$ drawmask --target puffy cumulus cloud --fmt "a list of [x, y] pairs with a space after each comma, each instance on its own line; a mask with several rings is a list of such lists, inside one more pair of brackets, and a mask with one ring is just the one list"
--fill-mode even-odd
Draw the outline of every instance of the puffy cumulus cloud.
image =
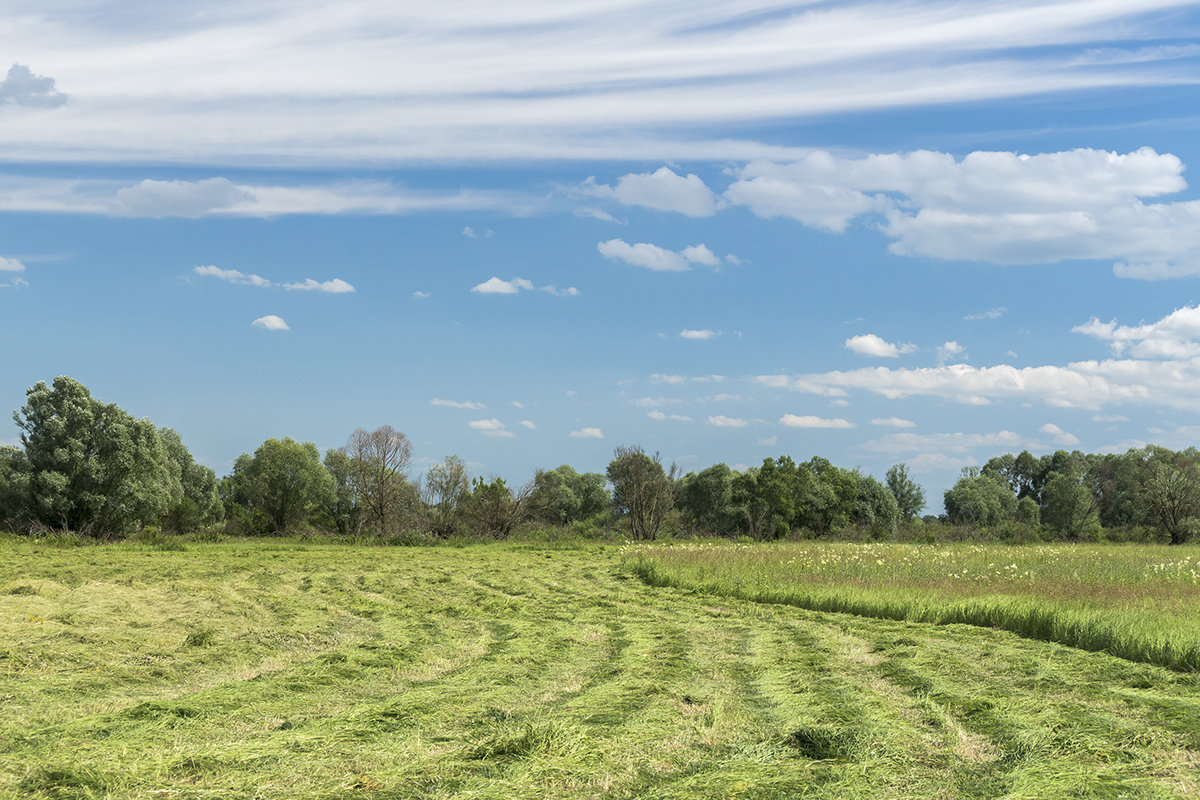
[[193, 273], [197, 275], [211, 277], [230, 283], [240, 285], [248, 285], [266, 288], [274, 286], [273, 282], [255, 274], [248, 274], [232, 269], [224, 269], [211, 265], [194, 267]]
[[536, 424], [532, 421], [527, 419], [523, 419], [518, 424], [530, 430], [536, 429]]
[[658, 410], [652, 410], [646, 415], [651, 419], [657, 421], [665, 421], [667, 420], [681, 422], [690, 422], [693, 420], [689, 417], [684, 415], [668, 414]]
[[679, 332], [679, 337], [684, 339], [704, 341], [715, 339], [721, 335], [721, 331], [714, 331], [710, 329], [684, 329]]
[[720, 262], [716, 255], [704, 244], [689, 246], [678, 252], [648, 243], [630, 244], [619, 238], [597, 243], [597, 249], [606, 258], [622, 261], [631, 265], [655, 271], [668, 272], [679, 272], [691, 270], [691, 264], [700, 264], [710, 266], [718, 266]]
[[337, 294], [352, 293], [356, 291], [354, 286], [343, 280], [337, 278], [322, 282], [310, 278], [302, 282], [278, 284], [256, 274], [251, 273], [247, 274], [235, 269], [225, 269], [211, 265], [194, 267], [193, 273], [200, 276], [215, 278], [236, 285], [246, 285], [264, 288], [283, 288], [287, 290], [312, 291]]
[[179, 180], [165, 181], [146, 179], [133, 186], [120, 189], [116, 192], [112, 206], [113, 213], [120, 216], [153, 218], [173, 216], [195, 218], [216, 212], [227, 211], [238, 206], [252, 203], [255, 199], [252, 193], [235, 185], [226, 178], [211, 178], [198, 181], [187, 181]]
[[54, 108], [68, 103], [69, 97], [57, 89], [55, 79], [33, 73], [27, 66], [14, 63], [8, 71], [4, 80], [0, 82], [0, 105], [14, 105], [43, 108]]
[[500, 438], [511, 438], [515, 436], [513, 432], [507, 429], [504, 423], [495, 418], [476, 420], [468, 422], [468, 426], [472, 429], [480, 432], [485, 435]]
[[937, 347], [936, 354], [939, 363], [943, 363], [953, 360], [958, 360], [959, 357], [965, 357], [966, 348], [956, 341], [950, 340]]
[[1054, 444], [1062, 446], [1077, 446], [1080, 442], [1078, 437], [1065, 431], [1057, 425], [1052, 423], [1046, 423], [1039, 428], [1040, 432], [1047, 434], [1053, 437]]
[[1115, 404], [1193, 409], [1200, 405], [1200, 357], [1176, 360], [1117, 359], [1079, 361], [1063, 365], [1020, 367], [1009, 365], [976, 367], [965, 364], [942, 365], [937, 367], [893, 369], [880, 367], [802, 375], [791, 378], [776, 375], [760, 376], [756, 379], [761, 385], [826, 396], [853, 389], [870, 391], [891, 399], [915, 396], [940, 397], [974, 405], [984, 405], [997, 400], [1007, 399], [1025, 402], [1040, 401], [1054, 407], [1076, 407], [1096, 410]]
[[1156, 322], [1134, 326], [1122, 326], [1113, 321], [1103, 323], [1095, 318], [1084, 324], [1075, 327], [1071, 331], [1109, 342], [1113, 353], [1119, 356], [1128, 349], [1130, 355], [1139, 358], [1159, 358], [1174, 359], [1200, 357], [1200, 306], [1179, 308]]
[[26, 267], [21, 261], [12, 258], [0, 257], [0, 272], [20, 272], [25, 271]]
[[688, 262], [708, 266], [719, 266], [721, 261], [707, 246], [702, 244], [685, 247], [679, 254]]
[[676, 212], [693, 217], [711, 217], [718, 208], [717, 197], [696, 174], [681, 176], [665, 166], [652, 173], [632, 173], [620, 177], [614, 186], [595, 183], [594, 178], [590, 178], [581, 185], [580, 190], [585, 194], [614, 200], [624, 205], [635, 205], [658, 210]]
[[287, 283], [282, 285], [286, 290], [313, 291], [338, 294], [343, 293], [352, 293], [356, 291], [355, 287], [342, 279], [334, 279], [322, 282], [310, 278], [301, 283]]
[[267, 315], [256, 319], [252, 321], [252, 326], [271, 331], [287, 331], [291, 329], [286, 322], [280, 317], [276, 315]]
[[1144, 148], [1125, 154], [1086, 149], [1030, 155], [979, 150], [959, 159], [945, 153], [923, 151], [844, 158], [819, 150], [789, 164], [755, 160], [744, 167], [724, 195], [729, 203], [747, 206], [761, 217], [789, 217], [812, 227], [840, 233], [857, 217], [873, 215], [892, 242], [888, 249], [898, 255], [1017, 264], [1050, 263], [1071, 259], [1100, 259], [1114, 262], [1114, 273], [1123, 277], [1154, 279], [1200, 274], [1200, 201], [1147, 202], [1185, 189], [1182, 161], [1175, 156]]
[[596, 427], [585, 427], [580, 429], [569, 432], [569, 438], [594, 439], [603, 439], [604, 437], [602, 430]]
[[482, 402], [469, 401], [457, 401], [444, 399], [435, 397], [428, 402], [434, 406], [473, 410], [480, 410], [487, 407]]
[[908, 354], [914, 352], [918, 349], [916, 345], [907, 343], [896, 344], [888, 342], [874, 334], [866, 334], [852, 337], [847, 339], [844, 344], [846, 348], [862, 355], [881, 358], [895, 358], [902, 354]]
[[731, 427], [740, 428], [748, 426], [748, 421], [744, 419], [730, 417], [722, 415], [717, 415], [713, 416], [709, 416], [707, 420], [708, 424], [718, 427]]
[[561, 290], [552, 285], [537, 287], [527, 279], [516, 277], [506, 281], [494, 276], [492, 278], [471, 288], [471, 292], [487, 295], [514, 295], [523, 290], [528, 291], [541, 291], [557, 296], [578, 296], [582, 293], [574, 286]]
[[778, 420], [784, 427], [822, 429], [849, 429], [857, 427], [854, 423], [842, 418], [823, 418], [818, 416], [785, 414]]
[[897, 428], [911, 428], [916, 427], [915, 423], [909, 420], [896, 417], [889, 417], [887, 418], [874, 418], [870, 420], [871, 424], [879, 426]]

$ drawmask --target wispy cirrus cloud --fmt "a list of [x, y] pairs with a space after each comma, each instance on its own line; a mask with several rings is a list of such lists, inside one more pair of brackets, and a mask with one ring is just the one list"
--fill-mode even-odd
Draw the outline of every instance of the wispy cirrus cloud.
[[302, 282], [276, 283], [256, 274], [242, 272], [235, 269], [225, 269], [212, 265], [196, 266], [192, 273], [204, 277], [210, 277], [236, 285], [247, 285], [262, 288], [282, 288], [289, 291], [314, 291], [322, 293], [339, 294], [352, 293], [356, 291], [355, 287], [342, 279], [333, 279], [321, 282], [310, 278]]
[[471, 292], [486, 295], [514, 295], [524, 291], [540, 291], [556, 296], [578, 296], [582, 293], [574, 286], [559, 291], [554, 285], [546, 285], [538, 288], [528, 279], [516, 277], [506, 281], [494, 276], [471, 288]]

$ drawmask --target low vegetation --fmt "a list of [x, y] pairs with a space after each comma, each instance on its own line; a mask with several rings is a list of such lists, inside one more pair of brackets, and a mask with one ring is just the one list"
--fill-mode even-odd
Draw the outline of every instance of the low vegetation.
[[[419, 548], [329, 546], [291, 540], [256, 540], [161, 549], [156, 543], [64, 548], [17, 538], [0, 546], [0, 797], [23, 798], [778, 798], [1191, 798], [1200, 790], [1200, 680], [1197, 676], [983, 628], [872, 619], [647, 584], [630, 573], [629, 551], [594, 545], [541, 546], [504, 544]], [[848, 565], [850, 549], [829, 550]]]
[[628, 553], [630, 568], [651, 585], [694, 589], [719, 595], [878, 618], [942, 624], [963, 623], [1007, 630], [1023, 635], [1185, 671], [1200, 671], [1200, 553], [1163, 546], [1077, 545], [1010, 546], [1006, 545], [960, 545], [940, 546], [794, 542], [755, 546], [707, 543], [636, 547]]

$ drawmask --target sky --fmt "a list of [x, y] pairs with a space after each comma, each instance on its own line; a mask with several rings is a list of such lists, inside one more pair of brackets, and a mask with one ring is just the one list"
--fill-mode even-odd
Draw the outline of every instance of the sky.
[[[520, 483], [559, 463], [602, 472], [618, 445], [639, 445], [690, 472], [721, 461], [741, 470], [771, 456], [820, 457], [879, 477], [900, 461], [926, 489], [931, 513], [962, 469], [1006, 452], [1118, 452], [1152, 443], [1176, 449], [1200, 444], [1200, 198], [1187, 175], [1200, 167], [1200, 3], [1144, 0], [826, 2], [629, 0], [387, 2], [66, 0], [0, 3], [0, 408], [18, 410], [30, 385], [70, 374], [100, 399], [179, 431], [197, 459], [225, 475], [237, 456], [276, 436], [340, 447], [354, 430], [389, 424], [413, 440], [417, 472], [455, 453], [478, 475]], [[18, 443], [16, 423], [2, 421], [0, 443]]]

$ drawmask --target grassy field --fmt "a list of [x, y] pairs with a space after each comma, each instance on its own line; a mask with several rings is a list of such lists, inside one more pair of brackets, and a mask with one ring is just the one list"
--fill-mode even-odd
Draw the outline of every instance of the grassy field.
[[[1200, 795], [1200, 679], [1195, 675], [976, 627], [863, 618], [645, 583], [632, 572], [637, 555], [602, 546], [565, 549], [495, 545], [464, 548], [377, 548], [270, 542], [193, 545], [185, 552], [122, 546], [67, 548], [0, 543], [0, 797], [102, 798], [1186, 798]], [[667, 570], [669, 551], [642, 551]]]
[[998, 628], [1035, 638], [1190, 672], [1200, 671], [1200, 550], [1165, 546], [1093, 545], [1061, 546], [962, 545], [943, 547], [921, 545], [791, 542], [766, 545], [707, 543], [633, 548], [629, 556], [633, 571], [651, 585], [696, 588], [719, 595], [878, 618], [942, 624], [959, 623]]

